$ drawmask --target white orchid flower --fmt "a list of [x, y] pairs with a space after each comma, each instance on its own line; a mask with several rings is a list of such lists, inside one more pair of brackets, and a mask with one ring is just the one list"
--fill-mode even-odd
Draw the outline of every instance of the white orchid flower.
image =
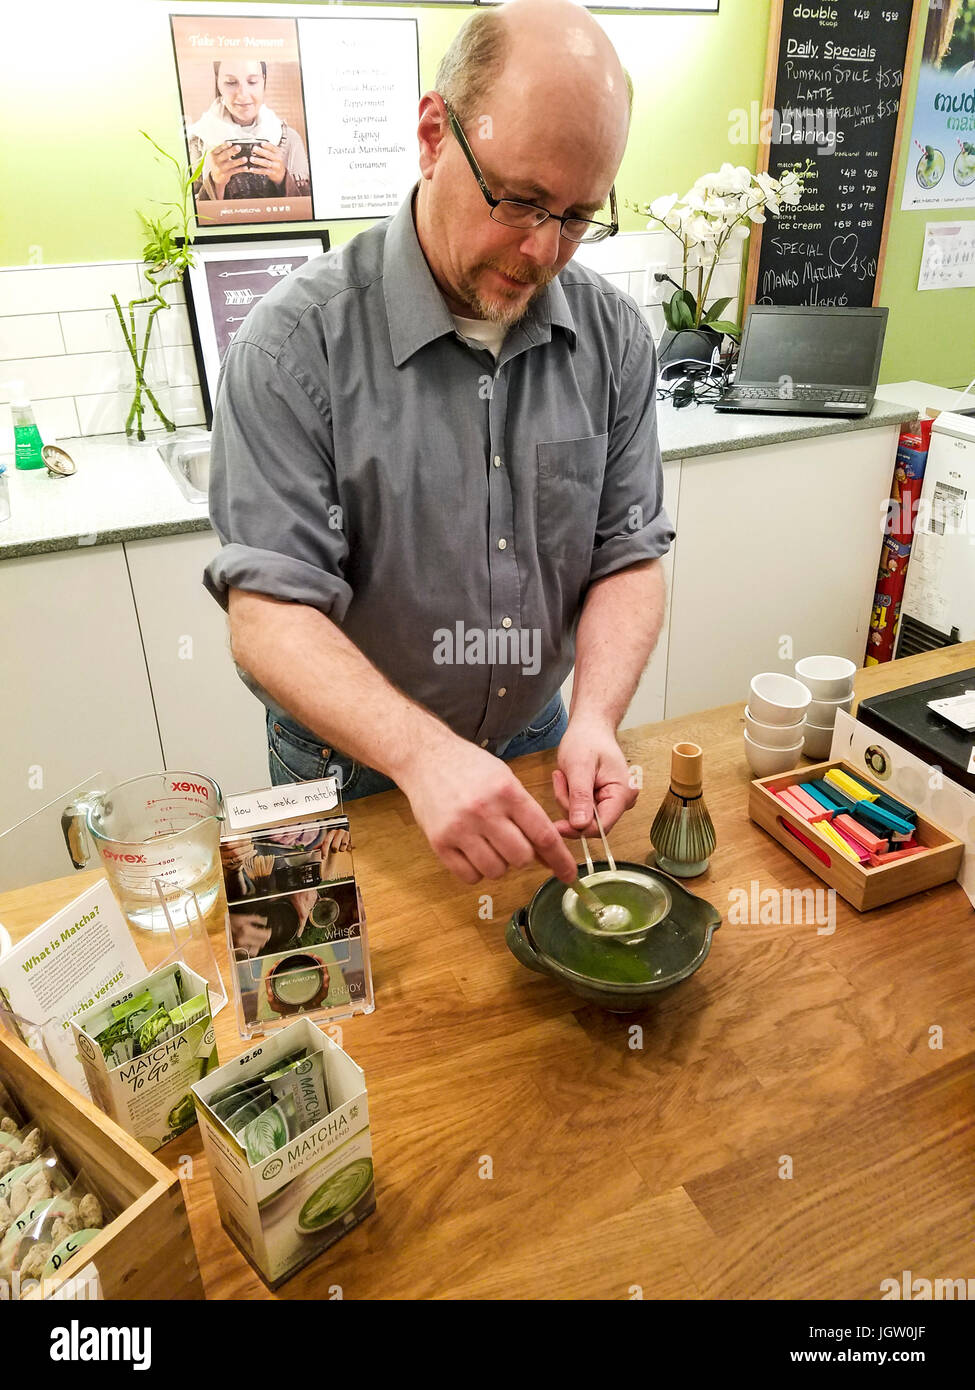
[[701, 243], [713, 242], [715, 238], [713, 226], [707, 217], [699, 215], [690, 220], [687, 227], [688, 233], [696, 242]]
[[678, 201], [678, 195], [676, 193], [660, 196], [650, 204], [650, 210], [651, 216], [660, 220], [665, 220]]

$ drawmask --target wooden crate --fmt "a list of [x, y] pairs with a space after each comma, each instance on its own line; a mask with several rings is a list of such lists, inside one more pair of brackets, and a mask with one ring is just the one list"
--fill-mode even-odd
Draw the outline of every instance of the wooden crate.
[[[76, 1170], [84, 1169], [120, 1214], [63, 1266], [55, 1280], [46, 1281], [45, 1292], [59, 1286], [91, 1262], [96, 1266], [105, 1299], [186, 1300], [205, 1297], [179, 1179], [108, 1117], [75, 1090], [10, 1033], [0, 1030], [0, 1075], [22, 1109], [45, 1129], [49, 1144]], [[24, 1297], [40, 1298], [39, 1288]]]
[[884, 793], [885, 788], [846, 761], [836, 760], [797, 767], [789, 772], [752, 781], [749, 796], [749, 817], [787, 848], [801, 862], [859, 911], [866, 911], [954, 879], [960, 867], [964, 847], [962, 842], [918, 812], [916, 835], [917, 842], [930, 847], [929, 852], [877, 867], [861, 866], [837, 852], [805, 822], [772, 793], [797, 783], [822, 779], [829, 769], [840, 769]]

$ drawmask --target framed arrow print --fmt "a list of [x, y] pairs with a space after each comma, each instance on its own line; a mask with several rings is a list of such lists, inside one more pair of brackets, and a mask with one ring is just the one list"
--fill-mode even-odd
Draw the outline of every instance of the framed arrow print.
[[223, 357], [250, 311], [288, 275], [329, 249], [328, 231], [279, 233], [269, 232], [195, 240], [192, 250], [195, 263], [185, 277], [186, 300], [207, 427], [212, 425], [212, 406]]

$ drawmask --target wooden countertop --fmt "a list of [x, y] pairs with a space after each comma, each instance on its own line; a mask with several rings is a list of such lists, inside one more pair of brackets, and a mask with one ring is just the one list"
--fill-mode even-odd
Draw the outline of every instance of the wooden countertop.
[[[434, 861], [399, 792], [350, 804], [356, 861], [367, 914], [377, 1002], [374, 1014], [344, 1023], [342, 1044], [365, 1069], [373, 1127], [378, 1210], [361, 1226], [272, 1295], [220, 1227], [198, 1131], [182, 1137], [159, 1155], [181, 1174], [208, 1298], [317, 1298], [404, 1298], [631, 1298], [661, 1298], [872, 1299], [905, 1268], [930, 1279], [972, 1275], [970, 1217], [975, 1190], [972, 1084], [975, 1077], [975, 938], [971, 904], [955, 882], [862, 916], [838, 898], [836, 934], [820, 936], [814, 926], [722, 924], [703, 969], [640, 1015], [609, 1016], [517, 964], [504, 945], [504, 925], [546, 876], [538, 867], [467, 889]], [[746, 817], [749, 773], [742, 751], [742, 703], [628, 731], [620, 737], [628, 759], [644, 768], [644, 791], [611, 837], [619, 858], [644, 859], [652, 817], [666, 789], [670, 746], [681, 737], [697, 740], [705, 749], [705, 793], [719, 839], [708, 873], [688, 886], [727, 914], [732, 889], [816, 887], [819, 881]], [[858, 673], [858, 697], [975, 664], [975, 642]], [[74, 896], [90, 875], [74, 876], [0, 896], [0, 918], [18, 937]], [[514, 764], [525, 785], [553, 812], [551, 751]], [[245, 1050], [229, 1006], [216, 1022], [221, 1060]]]

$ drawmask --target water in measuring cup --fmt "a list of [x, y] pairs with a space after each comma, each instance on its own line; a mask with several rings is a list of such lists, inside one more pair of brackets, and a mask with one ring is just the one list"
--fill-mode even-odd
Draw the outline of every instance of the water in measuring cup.
[[[203, 847], [195, 849], [183, 848], [176, 857], [136, 866], [116, 864], [106, 860], [105, 867], [126, 917], [133, 926], [146, 931], [166, 931], [168, 927], [166, 912], [174, 928], [184, 928], [196, 922], [198, 908], [205, 929], [223, 930], [226, 903], [220, 861]], [[165, 912], [154, 884], [155, 879], [161, 884], [166, 900]]]

